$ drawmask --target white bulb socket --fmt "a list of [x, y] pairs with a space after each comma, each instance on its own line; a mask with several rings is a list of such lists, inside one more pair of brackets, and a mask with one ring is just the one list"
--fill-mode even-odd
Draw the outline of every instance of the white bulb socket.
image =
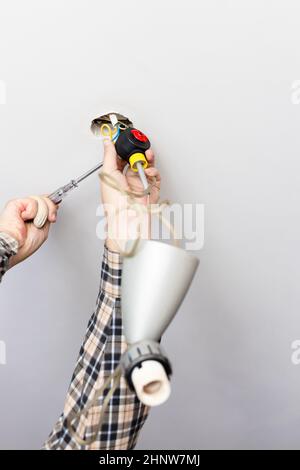
[[164, 368], [160, 362], [153, 360], [145, 360], [139, 367], [135, 367], [132, 372], [131, 377], [132, 382], [137, 395], [140, 401], [147, 406], [151, 406], [151, 407], [160, 405], [166, 401], [169, 397], [171, 392], [170, 382]]

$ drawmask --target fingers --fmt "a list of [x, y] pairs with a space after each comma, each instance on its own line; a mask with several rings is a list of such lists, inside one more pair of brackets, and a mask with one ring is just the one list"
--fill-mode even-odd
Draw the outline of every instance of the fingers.
[[150, 167], [154, 166], [155, 164], [155, 156], [153, 151], [151, 147], [150, 149], [145, 152], [146, 156], [148, 162]]
[[57, 213], [59, 206], [54, 204], [48, 197], [44, 196], [43, 197], [43, 198], [46, 203], [48, 207], [48, 221], [52, 223], [56, 222], [57, 217]]
[[35, 210], [31, 212], [30, 217], [22, 220], [33, 220], [35, 227], [40, 229], [44, 227], [48, 222], [54, 223], [56, 220], [58, 207], [46, 196], [33, 196], [29, 199], [35, 204]]
[[43, 228], [47, 221], [49, 212], [47, 203], [46, 202], [45, 198], [38, 196], [32, 196], [32, 198], [36, 200], [38, 205], [38, 208], [37, 213], [33, 220], [33, 222], [36, 228]]
[[[20, 245], [22, 244], [26, 231], [24, 222], [29, 222], [33, 221], [34, 226], [39, 229], [46, 227], [46, 229], [50, 222], [52, 223], [56, 221], [58, 207], [46, 196], [33, 196], [26, 198], [21, 198], [12, 200], [7, 203], [2, 216], [12, 223], [15, 228], [16, 234], [16, 239], [21, 241]], [[18, 236], [18, 227], [22, 236]], [[5, 225], [9, 225], [7, 221]]]
[[108, 139], [104, 139], [103, 141], [104, 149], [104, 153], [103, 170], [108, 173], [110, 173], [118, 169], [117, 158], [117, 153], [114, 145], [113, 142]]
[[34, 219], [36, 217], [38, 210], [38, 201], [32, 198], [24, 198], [26, 199], [19, 200], [21, 213], [20, 214], [23, 220], [25, 221]]
[[149, 167], [145, 169], [145, 174], [150, 177], [154, 177], [156, 178], [156, 182], [159, 183], [161, 182], [161, 176], [158, 169], [154, 167]]

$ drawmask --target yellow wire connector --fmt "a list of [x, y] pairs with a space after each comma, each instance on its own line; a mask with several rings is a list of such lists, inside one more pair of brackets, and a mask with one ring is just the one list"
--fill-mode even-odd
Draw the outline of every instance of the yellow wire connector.
[[119, 131], [118, 128], [119, 127], [110, 128], [112, 127], [108, 124], [103, 124], [100, 129], [100, 133], [103, 138], [108, 138], [111, 140], [112, 140], [117, 136]]

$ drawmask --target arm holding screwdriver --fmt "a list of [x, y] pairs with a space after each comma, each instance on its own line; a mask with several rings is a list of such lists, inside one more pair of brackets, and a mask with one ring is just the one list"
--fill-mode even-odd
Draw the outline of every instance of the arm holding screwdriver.
[[[149, 409], [140, 402], [135, 394], [128, 387], [123, 376], [106, 410], [103, 427], [99, 430], [99, 418], [104, 396], [100, 396], [97, 403], [93, 406], [72, 425], [76, 433], [81, 439], [88, 440], [93, 436], [97, 437], [92, 443], [80, 446], [70, 431], [68, 425], [68, 416], [80, 413], [93, 398], [95, 393], [115, 369], [119, 363], [121, 355], [125, 352], [127, 346], [122, 328], [121, 295], [122, 258], [117, 249], [114, 236], [106, 240], [102, 264], [100, 287], [94, 312], [89, 322], [65, 402], [63, 411], [44, 445], [44, 449], [49, 450], [126, 450], [134, 448], [140, 431], [148, 415]], [[125, 189], [129, 187], [137, 191], [143, 191], [142, 184], [137, 174], [129, 170], [125, 176], [122, 172], [124, 164], [117, 156], [115, 148], [111, 142], [106, 141], [105, 146], [103, 170], [115, 178], [121, 188]], [[117, 191], [102, 183], [101, 188], [102, 202], [107, 206], [111, 205], [113, 209], [122, 208], [124, 196]], [[156, 186], [152, 188], [149, 202], [155, 204], [159, 199], [160, 177], [159, 172], [154, 166], [154, 155], [150, 149], [146, 155], [150, 165], [146, 170], [147, 176], [156, 176]], [[115, 222], [111, 212], [107, 211], [107, 218], [108, 227]], [[146, 199], [141, 199], [141, 203], [147, 203]]]

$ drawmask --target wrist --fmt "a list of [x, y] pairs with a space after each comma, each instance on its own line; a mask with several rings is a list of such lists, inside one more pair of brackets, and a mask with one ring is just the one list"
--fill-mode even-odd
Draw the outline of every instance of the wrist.
[[21, 228], [18, 227], [18, 223], [16, 223], [16, 227], [13, 227], [12, 224], [2, 224], [0, 221], [0, 235], [5, 236], [11, 240], [12, 240], [16, 242], [19, 250], [24, 242], [24, 236], [25, 236], [22, 232]]
[[105, 241], [105, 245], [107, 249], [111, 252], [120, 253], [120, 248], [118, 243], [112, 239], [108, 238]]
[[1, 244], [5, 251], [5, 258], [6, 270], [10, 268], [15, 264], [13, 261], [17, 254], [18, 253], [19, 245], [18, 241], [12, 236], [9, 233], [0, 231], [0, 240]]
[[128, 241], [132, 241], [138, 238], [143, 239], [151, 239], [151, 215], [147, 213], [143, 213], [137, 216], [136, 211], [132, 213], [128, 212], [119, 213], [117, 217], [113, 218], [107, 218], [106, 233], [107, 237], [105, 243], [106, 247], [111, 251], [121, 253], [126, 251], [126, 245]]
[[17, 255], [13, 255], [9, 258], [8, 265], [8, 269], [10, 269], [17, 264], [18, 264], [18, 255], [16, 254]]
[[11, 234], [7, 231], [3, 231], [0, 226], [0, 239], [3, 243], [9, 254], [13, 255], [17, 254], [17, 253], [19, 249], [19, 243], [18, 239]]

